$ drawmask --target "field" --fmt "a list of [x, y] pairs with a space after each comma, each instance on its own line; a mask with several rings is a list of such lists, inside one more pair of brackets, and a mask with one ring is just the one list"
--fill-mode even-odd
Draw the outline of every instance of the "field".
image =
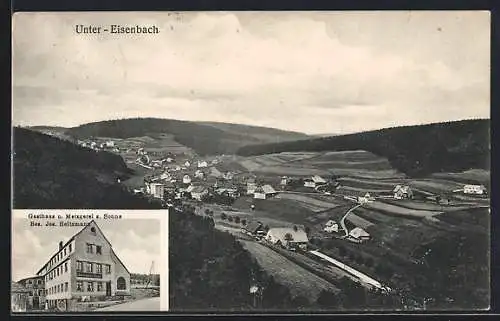
[[263, 245], [255, 242], [247, 241], [241, 241], [244, 246], [256, 259], [259, 264], [263, 269], [274, 277], [276, 281], [288, 287], [292, 296], [302, 296], [313, 302], [317, 299], [322, 290], [337, 292], [339, 291], [330, 283], [301, 267], [279, 254]]
[[447, 206], [445, 205], [441, 205], [429, 202], [416, 201], [410, 200], [401, 200], [385, 199], [381, 201], [381, 202], [406, 208], [411, 209], [417, 210], [438, 211], [456, 211], [461, 210], [468, 209], [475, 206], [469, 205], [470, 206], [454, 205]]
[[488, 185], [490, 184], [491, 174], [489, 170], [473, 169], [462, 172], [456, 173], [436, 173], [431, 175], [432, 177], [441, 178], [465, 184], [481, 184]]
[[314, 212], [318, 212], [338, 206], [336, 203], [328, 202], [300, 194], [288, 193], [280, 193], [277, 197], [280, 199], [285, 199], [294, 201], [298, 203], [302, 206]]
[[363, 205], [365, 208], [373, 210], [379, 211], [385, 214], [392, 215], [417, 218], [422, 218], [435, 215], [440, 213], [440, 212], [424, 210], [416, 210], [405, 208], [398, 206], [377, 201], [375, 201]]

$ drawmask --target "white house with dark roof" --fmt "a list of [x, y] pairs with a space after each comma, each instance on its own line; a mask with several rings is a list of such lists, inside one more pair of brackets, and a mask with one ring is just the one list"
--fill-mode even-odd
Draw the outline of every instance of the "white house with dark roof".
[[282, 227], [278, 228], [270, 228], [266, 235], [266, 240], [273, 244], [279, 244], [288, 247], [296, 248], [297, 247], [304, 249], [306, 248], [309, 241], [306, 232], [301, 228], [297, 228], [295, 229], [291, 227]]
[[318, 175], [315, 175], [310, 178], [308, 178], [304, 179], [304, 186], [314, 188], [320, 185], [326, 184], [327, 182], [325, 179]]
[[254, 191], [254, 198], [257, 199], [266, 199], [271, 197], [277, 194], [277, 191], [270, 185], [264, 185], [257, 187]]

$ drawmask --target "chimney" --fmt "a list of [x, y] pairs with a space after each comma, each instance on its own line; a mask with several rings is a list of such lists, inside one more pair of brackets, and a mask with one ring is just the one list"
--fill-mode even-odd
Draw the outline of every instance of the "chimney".
[[59, 243], [59, 249], [60, 251], [63, 247], [63, 243], [61, 240]]

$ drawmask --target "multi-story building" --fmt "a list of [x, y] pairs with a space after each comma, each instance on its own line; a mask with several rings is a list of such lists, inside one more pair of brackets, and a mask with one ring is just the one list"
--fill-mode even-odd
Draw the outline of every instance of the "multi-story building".
[[30, 311], [33, 310], [38, 310], [45, 309], [45, 295], [46, 297], [45, 288], [45, 281], [44, 277], [40, 276], [35, 276], [37, 277], [32, 277], [23, 279], [17, 282], [26, 288], [28, 294], [26, 302], [26, 309]]
[[108, 297], [130, 295], [130, 273], [115, 253], [111, 245], [94, 220], [92, 221], [79, 232], [69, 239], [66, 243], [60, 242], [58, 250], [42, 267], [38, 272], [36, 276], [43, 276], [45, 281], [46, 297], [48, 308], [57, 308], [63, 310], [70, 310], [77, 301], [96, 301]]

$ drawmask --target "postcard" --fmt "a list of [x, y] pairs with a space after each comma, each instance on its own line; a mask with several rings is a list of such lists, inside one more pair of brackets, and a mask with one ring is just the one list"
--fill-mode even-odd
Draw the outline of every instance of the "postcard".
[[13, 151], [13, 271], [12, 298], [14, 311], [106, 311], [137, 310], [191, 313], [244, 314], [397, 311], [482, 311], [490, 309], [490, 169], [490, 13], [486, 11], [398, 11], [166, 12], [18, 12], [13, 17]]

